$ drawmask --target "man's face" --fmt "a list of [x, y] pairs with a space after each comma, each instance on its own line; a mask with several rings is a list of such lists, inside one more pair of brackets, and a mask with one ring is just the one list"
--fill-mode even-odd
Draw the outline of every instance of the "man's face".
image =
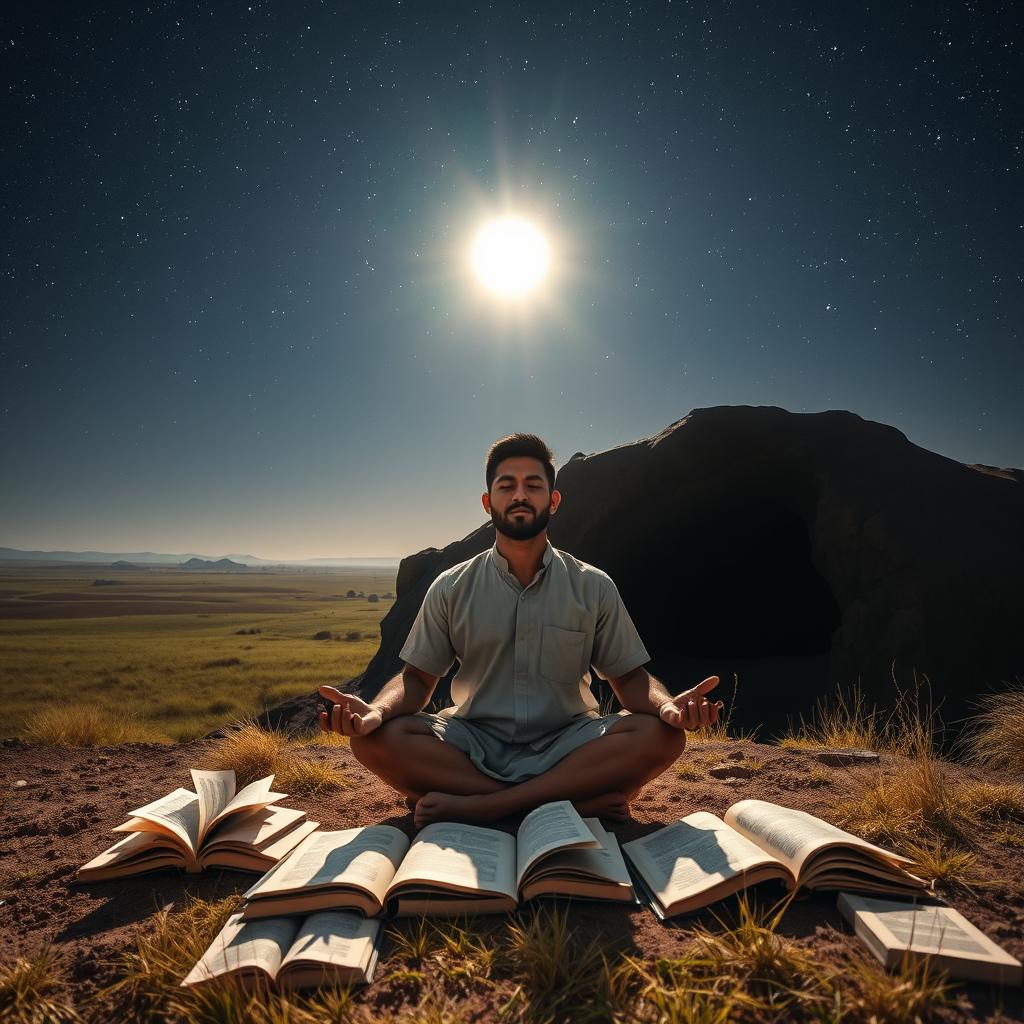
[[559, 491], [550, 491], [543, 463], [536, 459], [524, 456], [508, 458], [499, 463], [489, 492], [482, 496], [484, 508], [490, 515], [497, 531], [512, 540], [529, 540], [541, 533], [547, 526], [551, 515], [556, 511], [560, 500]]

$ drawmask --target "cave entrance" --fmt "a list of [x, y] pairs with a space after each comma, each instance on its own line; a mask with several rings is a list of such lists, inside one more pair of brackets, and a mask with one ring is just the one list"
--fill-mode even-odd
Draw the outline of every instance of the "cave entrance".
[[728, 699], [734, 672], [739, 678], [734, 721], [747, 729], [759, 724], [774, 729], [810, 711], [814, 695], [830, 691], [828, 669], [832, 635], [840, 623], [840, 609], [828, 584], [813, 564], [810, 537], [801, 515], [777, 499], [718, 500], [702, 509], [688, 509], [683, 521], [658, 534], [641, 558], [644, 569], [638, 573], [636, 562], [613, 573], [652, 657], [651, 670], [679, 690], [709, 674], [720, 674], [724, 699]]

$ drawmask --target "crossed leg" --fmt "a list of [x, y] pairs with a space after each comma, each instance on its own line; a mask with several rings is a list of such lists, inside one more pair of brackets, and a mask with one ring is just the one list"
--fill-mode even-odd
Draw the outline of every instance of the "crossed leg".
[[415, 821], [419, 827], [434, 821], [488, 821], [520, 813], [547, 802], [564, 799], [572, 801], [581, 814], [622, 818], [628, 815], [629, 803], [642, 786], [662, 773], [678, 757], [685, 745], [685, 732], [671, 728], [650, 714], [624, 715], [605, 735], [579, 746], [544, 773], [518, 784], [505, 784], [479, 771], [462, 751], [438, 739], [424, 721], [409, 715], [391, 720], [366, 737], [352, 737], [352, 752], [366, 767], [415, 802]]

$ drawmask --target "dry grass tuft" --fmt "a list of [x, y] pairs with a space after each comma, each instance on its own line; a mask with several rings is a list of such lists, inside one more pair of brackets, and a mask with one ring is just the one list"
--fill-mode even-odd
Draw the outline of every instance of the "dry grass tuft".
[[147, 1014], [154, 1016], [167, 999], [180, 993], [179, 983], [206, 950], [229, 916], [241, 906], [241, 897], [233, 896], [214, 902], [193, 898], [180, 912], [160, 911], [153, 917], [153, 928], [139, 937], [134, 949], [121, 955], [116, 965], [120, 979], [107, 991], [125, 999], [132, 1012], [141, 1019], [147, 1019]]
[[956, 845], [944, 842], [940, 838], [927, 841], [903, 844], [902, 852], [915, 861], [916, 873], [928, 880], [940, 881], [970, 889], [972, 884], [980, 884], [982, 880], [977, 871], [977, 855]]
[[773, 1016], [785, 1010], [813, 1013], [831, 1003], [834, 982], [812, 951], [778, 934], [777, 928], [789, 903], [789, 899], [769, 910], [761, 910], [745, 896], [738, 900], [737, 920], [729, 927], [719, 921], [724, 930], [715, 932], [699, 925], [694, 932], [695, 949], [691, 962], [708, 979], [727, 977], [741, 981], [749, 996], [761, 1002], [768, 1014]]
[[813, 950], [776, 933], [788, 901], [765, 912], [756, 908], [743, 896], [738, 900], [736, 920], [728, 925], [718, 918], [718, 930], [696, 925], [692, 943], [680, 959], [656, 961], [653, 965], [632, 959], [631, 963], [642, 984], [639, 999], [642, 1017], [669, 1022], [697, 1021], [720, 1024], [730, 1021], [792, 1020], [797, 1021], [831, 1019], [830, 1012], [839, 1002], [834, 969], [818, 959]]
[[963, 742], [969, 759], [974, 764], [1020, 772], [1024, 772], [1024, 687], [985, 697], [980, 703], [981, 712], [974, 720]]
[[44, 707], [30, 715], [24, 721], [20, 736], [28, 743], [56, 747], [95, 747], [112, 746], [130, 743], [169, 743], [169, 738], [155, 727], [130, 714], [88, 705], [54, 705]]
[[506, 953], [513, 980], [518, 984], [504, 1011], [528, 1023], [570, 1020], [577, 1022], [614, 1020], [609, 1000], [618, 991], [602, 949], [597, 941], [584, 942], [575, 936], [566, 908], [549, 908], [543, 906], [520, 915], [508, 925]]
[[350, 738], [339, 733], [333, 732], [327, 732], [317, 729], [304, 734], [292, 737], [292, 742], [299, 746], [316, 747], [350, 747]]
[[116, 965], [122, 978], [104, 993], [123, 1000], [123, 1019], [176, 1022], [216, 1022], [220, 1024], [312, 1024], [318, 1021], [348, 1021], [352, 1003], [348, 989], [321, 988], [308, 998], [278, 994], [261, 985], [249, 991], [234, 979], [218, 979], [208, 984], [185, 989], [178, 984], [205, 951], [227, 919], [241, 905], [241, 897], [234, 896], [215, 902], [193, 899], [181, 912], [157, 912], [151, 930], [138, 939], [135, 949], [123, 955]]
[[784, 748], [801, 750], [855, 748], [874, 750], [901, 750], [906, 747], [908, 738], [901, 729], [900, 705], [906, 698], [902, 692], [893, 710], [884, 716], [874, 705], [869, 708], [861, 688], [855, 685], [848, 693], [838, 688], [834, 697], [822, 697], [817, 701], [809, 719], [800, 718], [798, 725], [787, 732], [778, 742]]
[[684, 755], [676, 762], [675, 769], [678, 776], [681, 779], [694, 781], [704, 779], [706, 775], [706, 766], [699, 763]]
[[442, 978], [462, 986], [479, 983], [486, 986], [497, 971], [503, 967], [507, 959], [494, 930], [478, 932], [479, 923], [463, 917], [432, 919], [421, 917], [397, 925], [388, 934], [393, 950], [407, 965], [393, 975], [392, 980], [419, 987], [428, 975]]
[[953, 767], [929, 753], [921, 752], [904, 764], [897, 775], [887, 779], [880, 771], [861, 775], [856, 784], [859, 789], [857, 796], [839, 807], [841, 824], [867, 838], [884, 838], [904, 847], [918, 845], [921, 839], [953, 839], [969, 844], [985, 821], [1024, 821], [1024, 786], [997, 784], [959, 780]]
[[901, 847], [912, 845], [923, 836], [967, 840], [973, 821], [964, 817], [964, 807], [957, 797], [957, 788], [946, 765], [930, 755], [922, 755], [905, 763], [900, 772], [891, 778], [886, 778], [881, 771], [863, 774], [856, 779], [856, 796], [838, 806], [839, 824], [866, 839], [886, 839]]
[[920, 960], [908, 958], [892, 973], [887, 973], [865, 957], [855, 962], [848, 974], [854, 993], [849, 1009], [854, 1020], [880, 1024], [916, 1024], [933, 1019], [936, 1011], [950, 1004], [952, 1000], [952, 990], [943, 973], [936, 970], [927, 958]]
[[14, 1024], [74, 1024], [82, 1019], [66, 1000], [67, 990], [64, 974], [51, 949], [45, 945], [33, 958], [17, 958], [12, 964], [0, 964], [0, 1020]]
[[275, 787], [290, 794], [313, 795], [343, 788], [346, 784], [344, 777], [335, 765], [321, 759], [308, 759], [299, 751], [308, 744], [291, 742], [284, 733], [262, 729], [251, 722], [245, 722], [236, 730], [217, 742], [202, 762], [202, 767], [209, 770], [234, 770], [239, 787], [270, 774], [275, 774]]

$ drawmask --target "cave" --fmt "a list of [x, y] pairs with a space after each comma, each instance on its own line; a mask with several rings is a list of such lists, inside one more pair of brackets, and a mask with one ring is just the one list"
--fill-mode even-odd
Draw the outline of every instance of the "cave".
[[734, 706], [731, 726], [743, 729], [761, 725], [769, 731], [807, 714], [813, 697], [829, 688], [829, 658], [833, 633], [840, 624], [840, 608], [829, 586], [813, 563], [811, 538], [799, 513], [775, 499], [762, 498], [720, 501], [690, 510], [670, 535], [646, 533], [649, 542], [635, 545], [621, 565], [609, 568], [652, 656], [650, 670], [677, 691], [712, 673], [721, 675], [720, 696]]

